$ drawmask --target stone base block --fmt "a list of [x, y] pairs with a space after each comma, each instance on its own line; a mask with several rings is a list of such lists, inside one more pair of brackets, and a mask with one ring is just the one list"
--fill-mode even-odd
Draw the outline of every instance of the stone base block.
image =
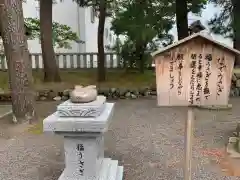
[[123, 180], [123, 166], [119, 166], [117, 160], [113, 160], [109, 158], [104, 158], [102, 161], [99, 172], [98, 173], [97, 177], [89, 179], [88, 177], [81, 176], [71, 177], [67, 177], [64, 172], [65, 170], [63, 172], [59, 178], [58, 180]]
[[87, 103], [72, 103], [70, 100], [66, 101], [59, 105], [57, 107], [58, 116], [61, 117], [98, 117], [104, 111], [106, 103], [106, 97], [104, 96], [97, 96], [97, 99], [94, 101]]
[[43, 126], [44, 132], [69, 132], [73, 133], [88, 132], [88, 133], [95, 132], [103, 132], [107, 131], [110, 120], [112, 118], [114, 106], [114, 103], [106, 103], [106, 106], [104, 110], [101, 114], [101, 115], [95, 118], [84, 118], [78, 117], [80, 118], [72, 117], [58, 117], [58, 113], [56, 112], [47, 117], [43, 122]]

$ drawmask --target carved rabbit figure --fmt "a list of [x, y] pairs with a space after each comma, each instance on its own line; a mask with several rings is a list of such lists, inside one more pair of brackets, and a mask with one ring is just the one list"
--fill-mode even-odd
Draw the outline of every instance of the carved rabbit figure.
[[91, 102], [95, 100], [96, 100], [97, 96], [97, 90], [95, 85], [91, 85], [84, 87], [80, 85], [76, 85], [74, 89], [70, 94], [70, 98], [71, 102], [76, 103], [84, 103]]

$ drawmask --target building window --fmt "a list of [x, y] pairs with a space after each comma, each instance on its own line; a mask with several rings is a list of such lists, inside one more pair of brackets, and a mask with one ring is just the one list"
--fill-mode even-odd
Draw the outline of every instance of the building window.
[[112, 34], [110, 32], [109, 36], [109, 40], [111, 44], [112, 38]]
[[105, 28], [105, 36], [107, 40], [108, 38], [108, 30], [109, 29]]
[[92, 6], [90, 12], [91, 10], [91, 22], [94, 23], [95, 21], [95, 13], [96, 15], [95, 10]]
[[39, 6], [35, 7], [36, 9], [36, 16], [39, 17], [40, 15], [40, 7]]
[[95, 10], [95, 15], [98, 19], [99, 13], [99, 12]]

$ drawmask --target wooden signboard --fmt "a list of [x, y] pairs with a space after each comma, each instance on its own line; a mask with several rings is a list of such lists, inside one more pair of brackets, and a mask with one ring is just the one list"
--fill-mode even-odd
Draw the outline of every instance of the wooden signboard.
[[195, 106], [213, 105], [224, 105], [228, 104], [234, 60], [236, 55], [240, 55], [240, 52], [234, 49], [228, 47], [215, 41], [209, 37], [199, 33], [190, 36], [178, 42], [158, 51], [152, 53], [155, 62], [157, 90], [158, 106], [188, 106], [188, 117], [186, 121], [185, 140], [185, 157], [184, 180], [191, 180], [191, 170], [192, 148], [193, 131], [194, 109]]
[[157, 90], [158, 106], [191, 106], [214, 105], [224, 105], [228, 104], [234, 60], [236, 54], [240, 54], [237, 50], [227, 47], [199, 33], [188, 37], [180, 41], [152, 54], [155, 60], [156, 76]]

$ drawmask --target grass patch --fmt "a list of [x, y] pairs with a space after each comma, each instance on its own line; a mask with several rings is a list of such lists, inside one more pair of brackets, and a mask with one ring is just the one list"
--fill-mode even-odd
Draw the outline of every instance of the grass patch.
[[238, 74], [240, 74], [240, 68], [234, 68], [233, 71], [233, 73]]
[[38, 135], [43, 133], [43, 121], [40, 121], [40, 122], [34, 125], [27, 129], [27, 133], [28, 132], [32, 134]]
[[[144, 74], [140, 74], [139, 72], [129, 72], [127, 73], [123, 70], [108, 70], [106, 74], [106, 81], [102, 83], [97, 82], [97, 69], [91, 70], [80, 70], [70, 71], [64, 70], [60, 71], [60, 74], [62, 81], [61, 83], [47, 83], [43, 82], [43, 73], [41, 70], [33, 72], [34, 86], [36, 90], [48, 89], [57, 90], [63, 90], [68, 88], [72, 88], [75, 84], [88, 85], [93, 84], [102, 87], [128, 88], [138, 88], [155, 85], [156, 82], [155, 77], [155, 70], [146, 70]], [[0, 72], [0, 88], [7, 91], [9, 90], [9, 86], [8, 73], [6, 72]], [[240, 68], [233, 69], [233, 73], [240, 74]]]
[[[75, 71], [60, 71], [60, 74], [62, 81], [61, 83], [45, 83], [41, 80], [43, 80], [43, 72], [41, 71], [38, 72], [34, 71], [33, 74], [34, 84], [34, 88], [37, 90], [45, 89], [62, 90], [68, 88], [72, 88], [74, 85], [78, 84], [85, 85], [94, 84], [100, 87], [104, 87], [127, 88], [135, 88], [149, 86], [155, 84], [155, 73], [152, 69], [147, 71], [143, 74], [141, 74], [137, 72], [130, 72], [126, 73], [125, 71], [121, 70], [108, 70], [106, 74], [106, 82], [100, 83], [97, 82], [97, 71], [95, 70], [77, 70]], [[7, 90], [9, 89], [8, 76], [7, 72], [0, 72], [0, 88]]]

